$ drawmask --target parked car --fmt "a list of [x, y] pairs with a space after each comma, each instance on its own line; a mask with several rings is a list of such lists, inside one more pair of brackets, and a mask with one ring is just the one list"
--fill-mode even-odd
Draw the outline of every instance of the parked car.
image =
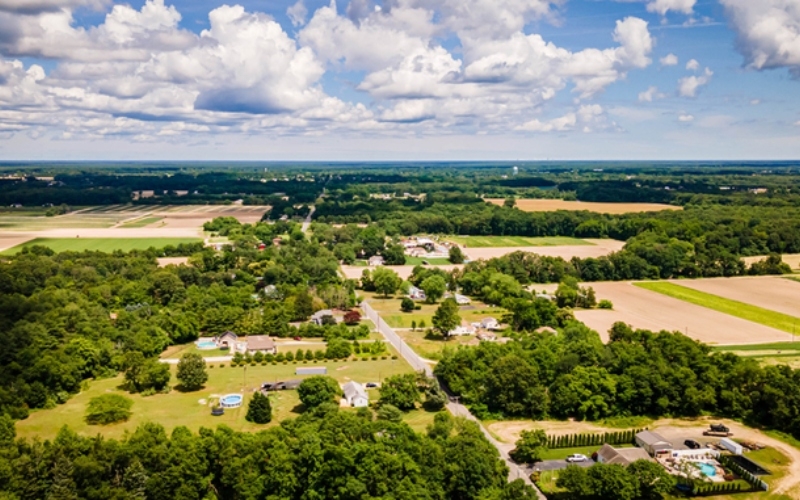
[[366, 388], [377, 388], [378, 386], [378, 384], [374, 382], [369, 382], [365, 384]]
[[293, 340], [297, 341], [301, 341], [302, 339], [302, 337], [296, 336], [292, 338], [294, 339]]
[[698, 442], [692, 439], [688, 439], [684, 441], [684, 445], [691, 449], [700, 449], [702, 445]]
[[571, 463], [588, 461], [588, 457], [582, 454], [572, 454], [572, 455], [567, 456], [566, 461]]

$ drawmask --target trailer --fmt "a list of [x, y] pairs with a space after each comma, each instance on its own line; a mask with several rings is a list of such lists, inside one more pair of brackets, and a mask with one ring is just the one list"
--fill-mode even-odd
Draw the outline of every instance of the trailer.
[[723, 437], [721, 438], [729, 437], [733, 436], [733, 433], [729, 432], [720, 432], [708, 431], [704, 431], [703, 434], [704, 436], [713, 437]]

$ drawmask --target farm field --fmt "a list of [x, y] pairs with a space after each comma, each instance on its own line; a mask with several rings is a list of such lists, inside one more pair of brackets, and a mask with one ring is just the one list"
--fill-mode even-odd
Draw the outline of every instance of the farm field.
[[36, 245], [46, 246], [57, 252], [70, 251], [80, 252], [88, 250], [110, 252], [117, 250], [127, 251], [136, 250], [144, 250], [151, 247], [162, 248], [171, 245], [175, 246], [179, 244], [192, 243], [202, 241], [196, 238], [79, 238], [37, 238], [0, 252], [5, 255], [13, 255], [25, 248]]
[[620, 321], [638, 328], [656, 331], [679, 331], [697, 340], [710, 344], [736, 344], [734, 345], [790, 341], [792, 336], [783, 331], [726, 314], [636, 286], [629, 282], [599, 282], [586, 284], [593, 287], [599, 300], [609, 299], [614, 305], [614, 310], [575, 310], [576, 318], [598, 332], [604, 341], [608, 341], [608, 331], [615, 322]]
[[[782, 260], [789, 265], [791, 269], [796, 270], [800, 270], [800, 254], [782, 254]], [[749, 257], [745, 257], [742, 259], [746, 264], [751, 265], [754, 263], [766, 260], [767, 256], [753, 256]]]
[[[364, 270], [368, 269], [372, 270], [376, 269], [361, 265], [341, 265], [341, 270], [345, 278], [350, 279], [360, 279]], [[407, 280], [412, 273], [415, 266], [413, 265], [405, 265], [403, 266], [385, 266], [387, 267], [399, 275], [403, 280]], [[425, 266], [428, 267], [436, 267], [448, 272], [454, 269], [459, 269], [463, 267], [462, 265], [447, 264], [449, 265], [437, 265]]]
[[[427, 265], [437, 266], [446, 265], [450, 265], [449, 259], [445, 258], [432, 258], [414, 257], [406, 256], [406, 266]], [[423, 264], [423, 262], [427, 262], [427, 264]], [[393, 268], [396, 266], [388, 266]]]
[[[196, 432], [200, 427], [214, 427], [220, 423], [241, 431], [254, 431], [265, 427], [245, 421], [248, 402], [254, 390], [265, 382], [303, 378], [294, 375], [297, 364], [237, 367], [225, 363], [225, 368], [219, 364], [208, 368], [209, 379], [204, 389], [194, 392], [184, 393], [174, 390], [167, 394], [158, 394], [146, 397], [136, 394], [128, 394], [117, 387], [124, 381], [122, 376], [90, 382], [88, 389], [73, 397], [66, 403], [52, 409], [35, 411], [26, 419], [18, 422], [16, 426], [18, 437], [52, 439], [63, 425], [67, 425], [80, 435], [93, 436], [99, 433], [107, 437], [121, 438], [126, 431], [130, 432], [143, 423], [150, 421], [159, 423], [169, 431], [177, 426], [183, 425]], [[377, 381], [392, 375], [411, 372], [411, 367], [401, 359], [395, 360], [322, 362], [307, 366], [328, 366], [328, 374], [342, 383], [352, 380], [360, 382]], [[89, 426], [83, 420], [86, 406], [91, 398], [110, 392], [124, 394], [134, 401], [132, 418], [127, 422], [106, 426]], [[273, 405], [273, 421], [270, 425], [277, 425], [282, 420], [299, 415], [303, 411], [296, 391], [281, 391], [271, 397]], [[213, 395], [221, 396], [230, 393], [239, 393], [245, 395], [243, 407], [226, 410], [223, 416], [211, 417], [209, 406], [201, 401], [206, 401]], [[432, 413], [427, 423], [423, 417], [412, 413], [408, 417], [423, 427], [434, 418]], [[174, 377], [177, 368], [173, 365], [173, 385], [177, 383]], [[371, 396], [377, 400], [377, 391], [370, 390]]]
[[122, 223], [120, 227], [127, 228], [133, 228], [146, 227], [154, 224], [162, 220], [162, 217], [144, 217], [142, 218]]
[[800, 283], [777, 276], [757, 277], [715, 278], [692, 280], [674, 280], [669, 282], [697, 291], [714, 295], [769, 310], [800, 318]]
[[572, 257], [587, 258], [591, 257], [596, 258], [621, 250], [626, 242], [609, 239], [581, 239], [587, 244], [548, 246], [523, 246], [468, 248], [464, 252], [470, 260], [489, 259], [503, 256], [518, 251], [528, 252], [546, 256], [561, 257], [569, 261]]
[[533, 237], [511, 236], [450, 236], [445, 239], [470, 248], [518, 247], [557, 246], [594, 245], [590, 241], [569, 237]]
[[[571, 201], [552, 199], [516, 199], [516, 207], [522, 211], [531, 212], [541, 211], [548, 212], [561, 210], [574, 211], [586, 211], [610, 214], [620, 214], [640, 212], [648, 212], [668, 210], [680, 210], [683, 208], [664, 204], [648, 203], [604, 203]], [[505, 200], [503, 199], [485, 199], [485, 201], [502, 206]]]
[[747, 303], [729, 299], [669, 282], [638, 282], [636, 286], [717, 311], [790, 333], [795, 333], [800, 325], [800, 318], [760, 307]]

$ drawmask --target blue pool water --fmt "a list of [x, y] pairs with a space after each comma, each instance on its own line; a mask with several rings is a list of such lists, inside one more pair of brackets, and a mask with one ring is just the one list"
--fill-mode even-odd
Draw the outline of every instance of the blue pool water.
[[712, 477], [716, 475], [716, 471], [715, 467], [709, 464], [705, 463], [700, 463], [699, 466], [702, 473], [703, 474], [708, 477]]
[[238, 394], [230, 394], [220, 398], [220, 405], [224, 408], [233, 408], [241, 406], [243, 397]]
[[197, 343], [197, 347], [202, 350], [212, 349], [216, 349], [217, 347], [216, 343], [213, 341], [200, 341], [198, 342]]

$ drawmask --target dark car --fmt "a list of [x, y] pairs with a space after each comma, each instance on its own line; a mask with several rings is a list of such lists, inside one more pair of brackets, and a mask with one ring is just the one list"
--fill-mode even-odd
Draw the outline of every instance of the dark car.
[[293, 340], [297, 341], [301, 341], [302, 339], [302, 338], [298, 336], [294, 336], [296, 337], [293, 337]]
[[701, 444], [698, 442], [692, 439], [688, 439], [684, 441], [684, 445], [691, 449], [697, 449], [701, 448]]
[[378, 384], [373, 382], [369, 382], [365, 384], [366, 386], [366, 388], [374, 388], [378, 387]]

